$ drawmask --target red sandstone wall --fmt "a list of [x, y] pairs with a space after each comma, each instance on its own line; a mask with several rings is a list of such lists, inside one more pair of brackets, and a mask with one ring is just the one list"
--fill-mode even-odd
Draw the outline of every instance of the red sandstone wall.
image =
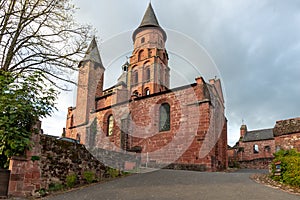
[[38, 190], [42, 188], [47, 189], [50, 183], [54, 183], [65, 184], [66, 176], [71, 173], [75, 173], [80, 183], [84, 182], [83, 172], [88, 171], [93, 171], [98, 179], [103, 178], [106, 171], [104, 164], [97, 160], [86, 150], [85, 146], [58, 140], [54, 138], [43, 135], [33, 134], [32, 139], [34, 144], [32, 149], [26, 152], [26, 157], [13, 157], [10, 161], [10, 165], [9, 169], [11, 170], [8, 195], [15, 197], [27, 197], [33, 195]]
[[[271, 158], [273, 157], [273, 153], [275, 153], [275, 140], [265, 140], [261, 141], [245, 142], [239, 142], [239, 147], [244, 148], [244, 150], [238, 153], [239, 161], [244, 161], [257, 159], [264, 158]], [[258, 145], [259, 149], [259, 151], [258, 153], [254, 153], [253, 151], [253, 147], [255, 144]], [[265, 146], [270, 146], [270, 151], [266, 151], [265, 148]]]
[[11, 158], [10, 163], [9, 169], [11, 171], [8, 196], [18, 196], [16, 197], [24, 196], [30, 196], [34, 190], [38, 190], [45, 187], [41, 178], [41, 171], [40, 164], [38, 160], [32, 160], [32, 156], [37, 156], [38, 159], [41, 153], [41, 148], [39, 143], [40, 139], [40, 134], [33, 134], [32, 141], [34, 144], [32, 149], [26, 153], [26, 157], [15, 157]]
[[[132, 125], [130, 132], [129, 143], [130, 147], [141, 146], [142, 150], [145, 154], [142, 158], [142, 162], [153, 161], [157, 163], [167, 163], [174, 162], [184, 164], [203, 164], [209, 170], [215, 171], [218, 168], [223, 168], [227, 166], [227, 156], [226, 152], [227, 146], [227, 127], [225, 122], [221, 135], [207, 135], [210, 124], [211, 116], [211, 107], [209, 102], [198, 104], [195, 102], [206, 98], [202, 84], [196, 86], [180, 90], [146, 98], [137, 98], [129, 103], [111, 107], [101, 111], [91, 116], [90, 121], [96, 117], [98, 126], [96, 138], [97, 146], [104, 149], [120, 151], [120, 133], [121, 121], [130, 111], [132, 118]], [[168, 131], [159, 132], [159, 106], [165, 102], [169, 103], [171, 108], [171, 129]], [[112, 113], [115, 118], [114, 134], [109, 137], [106, 136], [107, 126], [107, 118]], [[203, 155], [199, 153], [202, 148]], [[148, 156], [146, 158], [146, 152], [148, 152]], [[204, 141], [205, 146], [202, 146]]]
[[300, 151], [300, 132], [292, 134], [284, 135], [283, 135], [275, 137], [275, 145], [276, 147], [280, 147], [280, 149], [284, 149], [286, 150], [295, 148], [296, 149], [299, 151]]
[[107, 107], [116, 103], [116, 93], [113, 93], [113, 94], [105, 96], [104, 96], [99, 100], [97, 102], [96, 109], [103, 108]]

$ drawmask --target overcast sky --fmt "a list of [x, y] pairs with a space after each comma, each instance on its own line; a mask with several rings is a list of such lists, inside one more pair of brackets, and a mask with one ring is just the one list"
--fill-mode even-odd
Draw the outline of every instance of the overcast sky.
[[[294, 0], [161, 0], [152, 0], [152, 4], [160, 24], [168, 33], [167, 48], [170, 55], [170, 66], [173, 71], [173, 77], [179, 76], [189, 83], [194, 81], [195, 76], [204, 76], [206, 81], [217, 76], [222, 80], [225, 96], [226, 116], [228, 120], [228, 141], [231, 146], [239, 139], [239, 129], [243, 119], [249, 130], [274, 127], [276, 121], [300, 116], [300, 0]], [[149, 2], [148, 0], [74, 0], [75, 4], [79, 9], [76, 15], [79, 22], [93, 25], [97, 31], [96, 33], [103, 63], [107, 69], [105, 74], [106, 88], [116, 81], [114, 75], [121, 73], [120, 66], [133, 49], [131, 38], [132, 31], [139, 25]], [[44, 132], [48, 134], [60, 135], [65, 124], [67, 107], [75, 105], [76, 89], [71, 92], [63, 92], [59, 99], [58, 110], [54, 116], [43, 121]], [[174, 77], [171, 83], [175, 84]], [[200, 54], [197, 59], [196, 53]], [[113, 50], [116, 54], [112, 55]]]

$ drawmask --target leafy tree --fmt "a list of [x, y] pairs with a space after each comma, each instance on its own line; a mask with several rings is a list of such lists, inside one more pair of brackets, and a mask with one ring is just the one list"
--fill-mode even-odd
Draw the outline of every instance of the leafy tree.
[[281, 171], [280, 176], [273, 175], [272, 178], [277, 181], [288, 184], [294, 186], [300, 187], [300, 152], [299, 152], [294, 149], [290, 149], [292, 150], [281, 150], [275, 153], [275, 158], [272, 163], [272, 168], [273, 174], [276, 170], [276, 166], [275, 163], [279, 161], [280, 161]]
[[52, 84], [57, 85], [57, 79], [73, 82], [65, 74], [78, 63], [79, 56], [83, 54], [86, 47], [86, 41], [90, 41], [90, 27], [76, 24], [73, 15], [76, 8], [69, 2], [72, 0], [0, 0], [0, 70], [21, 73], [31, 73], [34, 71], [41, 71]]
[[42, 77], [45, 76], [40, 72], [33, 72], [32, 74], [24, 76], [23, 74], [17, 75], [13, 73], [0, 70], [0, 168], [8, 168], [8, 159], [12, 156], [18, 156], [23, 155], [26, 149], [30, 148], [30, 137], [33, 132], [32, 128], [40, 118], [45, 117], [51, 114], [55, 108], [55, 101], [58, 93], [46, 83]]

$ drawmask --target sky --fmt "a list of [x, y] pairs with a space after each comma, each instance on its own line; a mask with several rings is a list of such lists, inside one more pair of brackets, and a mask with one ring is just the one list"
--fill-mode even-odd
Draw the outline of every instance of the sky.
[[[170, 55], [171, 83], [174, 87], [179, 85], [193, 83], [196, 76], [203, 76], [206, 81], [216, 76], [221, 79], [225, 100], [226, 117], [228, 121], [228, 144], [233, 145], [239, 140], [239, 129], [242, 123], [246, 124], [249, 130], [272, 128], [278, 120], [300, 117], [300, 0], [184, 0], [151, 0], [152, 4], [160, 25], [166, 30], [168, 37], [166, 47]], [[116, 83], [116, 79], [121, 73], [121, 66], [133, 49], [131, 37], [132, 33], [139, 25], [150, 0], [87, 0], [83, 1], [74, 0], [74, 4], [79, 8], [75, 14], [76, 20], [80, 23], [92, 25], [95, 29], [102, 60], [105, 68], [105, 88], [109, 87]], [[46, 134], [60, 135], [65, 124], [68, 107], [76, 105], [76, 86], [70, 86], [71, 92], [62, 92], [59, 97], [57, 106], [58, 110], [52, 117], [43, 120], [43, 129]], [[74, 72], [74, 80], [78, 76]]]

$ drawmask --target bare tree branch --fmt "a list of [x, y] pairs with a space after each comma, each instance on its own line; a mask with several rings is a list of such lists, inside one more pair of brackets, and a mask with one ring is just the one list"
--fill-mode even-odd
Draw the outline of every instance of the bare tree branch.
[[46, 74], [45, 78], [55, 85], [57, 79], [72, 82], [67, 78], [65, 73], [63, 73], [65, 69], [72, 70], [76, 69], [79, 59], [85, 52], [87, 46], [86, 41], [91, 39], [90, 33], [93, 31], [90, 26], [77, 25], [74, 20], [73, 15], [75, 8], [70, 2], [72, 0], [0, 0], [0, 54], [1, 58], [0, 63], [0, 69], [20, 73], [28, 73], [34, 71], [42, 71]]

